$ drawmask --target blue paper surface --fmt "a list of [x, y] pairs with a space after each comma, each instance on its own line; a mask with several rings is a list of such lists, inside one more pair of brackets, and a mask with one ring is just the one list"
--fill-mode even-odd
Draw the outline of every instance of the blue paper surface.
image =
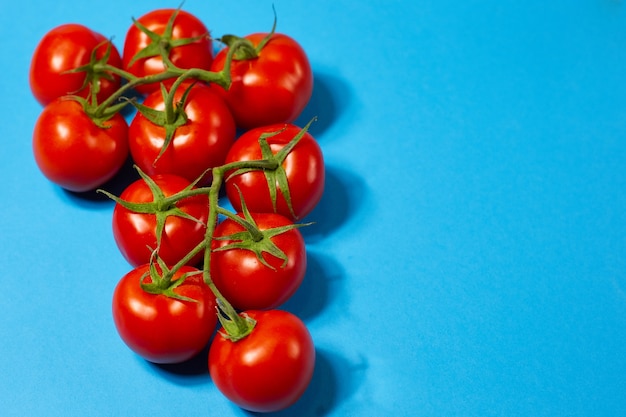
[[[316, 76], [313, 98], [298, 123], [319, 116], [311, 131], [324, 149], [328, 179], [323, 201], [308, 219], [317, 223], [305, 231], [310, 263], [303, 287], [284, 307], [302, 317], [315, 340], [318, 356], [313, 381], [301, 401], [278, 416], [626, 416], [626, 12], [624, 2], [614, 0], [498, 1], [243, 1], [230, 3], [189, 0], [182, 7], [202, 18], [215, 36], [270, 30], [275, 6], [279, 31], [296, 38], [308, 53]], [[0, 259], [3, 270], [0, 297], [0, 408], [3, 416], [251, 416], [227, 401], [210, 381], [204, 356], [175, 367], [149, 364], [130, 351], [118, 337], [111, 316], [111, 294], [118, 280], [130, 269], [116, 248], [111, 229], [112, 203], [62, 191], [40, 175], [32, 156], [31, 131], [41, 109], [28, 87], [29, 60], [38, 41], [51, 27], [70, 22], [82, 23], [111, 38], [120, 49], [131, 19], [159, 7], [178, 7], [178, 2], [110, 0], [100, 7], [86, 1], [4, 2], [0, 9], [0, 48], [2, 52], [0, 168], [3, 180], [0, 225]]]

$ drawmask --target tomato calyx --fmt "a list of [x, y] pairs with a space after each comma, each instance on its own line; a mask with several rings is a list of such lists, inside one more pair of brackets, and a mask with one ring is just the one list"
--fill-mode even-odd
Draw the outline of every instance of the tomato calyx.
[[[280, 192], [286, 201], [289, 211], [293, 218], [297, 218], [293, 208], [287, 176], [283, 163], [308, 130], [317, 117], [314, 117], [282, 148], [275, 154], [272, 151], [267, 139], [280, 134], [285, 128], [272, 132], [263, 133], [258, 140], [260, 146], [263, 159], [275, 165], [274, 169], [264, 169], [263, 171], [266, 178], [270, 196], [274, 212], [276, 213], [278, 193]], [[256, 168], [244, 167], [233, 171], [227, 178], [227, 181], [233, 177], [257, 170]]]
[[234, 51], [233, 55], [233, 59], [238, 60], [246, 60], [253, 59], [257, 58], [259, 54], [259, 50], [254, 46], [252, 42], [244, 38], [234, 35], [223, 35], [219, 40]]
[[251, 334], [256, 324], [256, 320], [244, 313], [237, 313], [235, 309], [222, 297], [216, 297], [216, 303], [217, 317], [224, 331], [218, 331], [223, 337], [234, 342], [241, 340]]
[[61, 100], [74, 100], [80, 104], [84, 112], [98, 128], [106, 129], [110, 127], [106, 122], [115, 116], [125, 105], [125, 103], [109, 107], [103, 107], [97, 104], [94, 94], [91, 101], [79, 96], [73, 95], [68, 95], [60, 97]]
[[134, 18], [132, 19], [135, 26], [141, 31], [147, 35], [151, 42], [147, 46], [136, 53], [131, 59], [130, 63], [131, 67], [137, 60], [156, 56], [160, 56], [165, 64], [171, 68], [175, 67], [169, 57], [170, 52], [173, 48], [194, 43], [204, 38], [209, 38], [209, 33], [194, 37], [177, 39], [173, 39], [173, 31], [174, 23], [181, 8], [174, 10], [166, 25], [163, 34], [157, 34], [146, 27], [140, 22]]
[[130, 103], [148, 120], [155, 125], [163, 127], [165, 131], [164, 142], [159, 153], [153, 162], [154, 166], [166, 150], [171, 142], [178, 127], [184, 126], [188, 122], [188, 118], [184, 108], [189, 94], [195, 83], [193, 83], [187, 87], [179, 101], [174, 102], [174, 94], [184, 78], [179, 78], [168, 92], [164, 84], [161, 84], [161, 91], [164, 101], [164, 110], [158, 110], [145, 105], [134, 100], [130, 100]]
[[[183, 284], [186, 278], [192, 274], [186, 272], [178, 278], [174, 280], [174, 274], [179, 268], [176, 267], [171, 269], [159, 258], [155, 250], [153, 253], [153, 260], [150, 262], [149, 271], [143, 274], [140, 280], [140, 287], [146, 292], [155, 295], [162, 295], [182, 301], [197, 302], [195, 299], [178, 294], [174, 290], [182, 284]], [[145, 282], [149, 277], [151, 282]], [[201, 274], [201, 271], [196, 272]]]
[[[80, 66], [69, 71], [66, 73], [74, 73], [85, 72], [85, 78], [82, 86], [77, 90], [79, 91], [89, 86], [90, 90], [89, 94], [92, 98], [92, 102], [95, 103], [96, 97], [100, 90], [100, 79], [106, 79], [113, 82], [114, 76], [110, 70], [111, 66], [107, 64], [110, 57], [112, 48], [113, 46], [112, 41], [108, 40], [100, 43], [91, 51], [90, 60], [87, 64]], [[97, 51], [106, 44], [106, 50], [101, 58], [97, 58]]]
[[242, 212], [237, 215], [229, 211], [218, 208], [219, 212], [244, 227], [243, 231], [223, 236], [215, 237], [216, 240], [229, 241], [233, 242], [214, 249], [214, 251], [225, 251], [233, 249], [240, 249], [252, 251], [260, 262], [270, 269], [275, 270], [275, 267], [269, 264], [265, 258], [264, 254], [267, 253], [283, 261], [281, 267], [284, 267], [288, 261], [288, 257], [271, 239], [276, 236], [294, 229], [310, 225], [312, 223], [300, 224], [293, 224], [261, 230], [258, 227], [253, 217], [249, 211], [240, 192], [240, 197], [242, 208]]
[[277, 23], [277, 16], [274, 5], [273, 7], [274, 17], [273, 25], [269, 33], [262, 39], [260, 43], [256, 46], [249, 40], [235, 35], [227, 34], [217, 39], [228, 47], [234, 50], [233, 59], [238, 60], [245, 60], [254, 59], [258, 57], [261, 51], [269, 41], [273, 35], [274, 35]]
[[[153, 195], [153, 202], [138, 203], [130, 202], [122, 199], [102, 189], [96, 191], [104, 194], [128, 210], [136, 213], [151, 214], [156, 215], [156, 227], [157, 249], [160, 245], [167, 218], [171, 216], [176, 216], [200, 223], [202, 222], [176, 206], [177, 202], [189, 197], [196, 195], [209, 193], [209, 188], [195, 188], [199, 180], [194, 181], [184, 189], [168, 197], [166, 197], [161, 189], [152, 178], [151, 178], [138, 167], [134, 166], [141, 178], [145, 181]], [[200, 249], [196, 249], [189, 254], [183, 260], [191, 259]]]

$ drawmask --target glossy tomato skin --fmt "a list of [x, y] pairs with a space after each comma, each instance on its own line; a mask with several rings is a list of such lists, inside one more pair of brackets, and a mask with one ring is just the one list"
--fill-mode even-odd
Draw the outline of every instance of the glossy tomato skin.
[[315, 364], [315, 347], [309, 331], [301, 320], [289, 312], [278, 310], [256, 311], [252, 310], [245, 313], [258, 322], [250, 335], [236, 342], [226, 339], [222, 334], [218, 333], [212, 343], [209, 352], [208, 365], [211, 377], [214, 383], [225, 396], [240, 407], [250, 411], [261, 412], [272, 412], [284, 409], [294, 404], [305, 391], [311, 380]]
[[[197, 68], [209, 70], [213, 60], [213, 47], [209, 31], [203, 22], [193, 14], [183, 10], [179, 10], [174, 22], [172, 34], [173, 40], [201, 37], [193, 43], [172, 47], [169, 52], [169, 58], [175, 66], [182, 69]], [[122, 60], [124, 69], [138, 77], [143, 77], [163, 72], [165, 68], [161, 56], [142, 58], [132, 62], [134, 56], [151, 43], [150, 37], [134, 24], [129, 27], [125, 37]], [[137, 21], [151, 31], [159, 35], [163, 35], [169, 20], [176, 9], [156, 9], [140, 17]], [[151, 83], [136, 87], [137, 91], [144, 95], [159, 89], [159, 83]], [[174, 80], [168, 80], [163, 83], [169, 87]]]
[[[118, 68], [122, 67], [121, 57], [116, 47], [101, 34], [79, 24], [69, 23], [54, 28], [44, 35], [35, 49], [31, 62], [29, 79], [32, 93], [39, 103], [45, 106], [58, 97], [70, 94], [87, 97], [90, 91], [90, 86], [83, 87], [86, 75], [84, 72], [69, 73], [67, 72], [89, 63], [92, 51], [97, 48], [96, 58], [103, 58], [109, 46], [110, 53], [107, 63]], [[112, 78], [100, 77], [99, 84], [98, 102], [101, 102], [115, 92], [120, 86], [121, 81], [119, 76], [110, 74]]]
[[[267, 309], [272, 309], [281, 305], [291, 297], [299, 287], [305, 275], [307, 262], [305, 243], [299, 230], [295, 228], [270, 238], [273, 243], [284, 253], [287, 259], [286, 263], [281, 259], [268, 253], [263, 253], [264, 258], [270, 267], [263, 264], [251, 250], [241, 249], [231, 249], [213, 252], [211, 260], [211, 275], [216, 286], [228, 301], [238, 310]], [[269, 229], [292, 225], [292, 221], [281, 215], [272, 213], [251, 213], [252, 217], [261, 231]], [[217, 226], [214, 233], [214, 237], [223, 237], [244, 231], [244, 228], [232, 219], [226, 219]], [[235, 242], [231, 240], [214, 239], [213, 244], [213, 250]]]
[[[208, 197], [203, 194], [182, 199], [177, 205], [180, 210], [195, 218], [198, 222], [177, 216], [170, 216], [166, 219], [158, 252], [161, 259], [169, 266], [173, 266], [183, 258], [195, 247], [204, 240], [207, 219], [209, 210]], [[117, 203], [114, 209], [112, 218], [113, 234], [117, 245], [125, 259], [134, 267], [150, 262], [152, 249], [157, 248], [156, 225], [156, 215], [133, 212]], [[153, 201], [153, 195], [147, 184], [143, 179], [139, 179], [128, 186], [119, 197], [123, 200], [135, 203], [145, 203]], [[190, 183], [187, 179], [173, 175], [157, 175], [152, 178], [166, 198], [186, 188]], [[200, 253], [189, 261], [188, 265], [198, 265], [204, 253]]]
[[[312, 211], [318, 203], [323, 193], [325, 180], [325, 171], [323, 155], [320, 147], [312, 135], [307, 132], [283, 162], [283, 166], [286, 172], [295, 217], [292, 215], [282, 193], [278, 192], [276, 212], [293, 220], [302, 219]], [[230, 150], [226, 158], [226, 163], [241, 161], [262, 159], [261, 149], [258, 140], [263, 133], [283, 131], [267, 139], [274, 155], [295, 137], [301, 129], [293, 124], [276, 124], [249, 130], [240, 136]], [[237, 188], [241, 191], [248, 209], [252, 212], [274, 212], [266, 177], [262, 171], [254, 171], [234, 176], [227, 181], [225, 188], [229, 199], [237, 211], [241, 211], [241, 202]]]
[[[167, 173], [182, 176], [193, 182], [208, 169], [223, 164], [227, 153], [235, 139], [236, 128], [231, 114], [223, 100], [208, 87], [202, 84], [195, 84], [188, 96], [184, 109], [188, 119], [186, 124], [177, 128], [174, 136], [166, 150], [155, 163], [165, 141], [165, 128], [153, 123], [140, 113], [137, 113], [131, 122], [129, 130], [130, 151], [134, 161], [143, 171], [150, 175]], [[164, 101], [161, 91], [156, 91], [146, 97], [143, 104], [149, 107], [160, 110], [164, 110]], [[174, 97], [176, 102], [180, 100], [185, 90], [179, 87]]]
[[[260, 51], [258, 57], [247, 60], [233, 60], [231, 67], [232, 83], [228, 91], [213, 83], [212, 87], [224, 97], [234, 115], [238, 127], [246, 129], [277, 123], [290, 123], [296, 120], [308, 103], [312, 94], [314, 80], [311, 65], [303, 48], [293, 38], [276, 32]], [[214, 72], [223, 70], [228, 49], [224, 48], [216, 55], [211, 68]], [[268, 34], [266, 33], [257, 33], [244, 37], [257, 46]]]
[[35, 160], [42, 173], [52, 182], [70, 191], [81, 192], [92, 190], [109, 180], [117, 173], [128, 158], [128, 125], [122, 116], [117, 114], [104, 123], [104, 128], [96, 125], [84, 111], [82, 106], [78, 101], [58, 98], [43, 108], [35, 124], [32, 143]]
[[[196, 300], [195, 302], [178, 300], [162, 294], [157, 295], [146, 292], [140, 287], [140, 279], [149, 269], [149, 265], [142, 265], [132, 270], [119, 281], [113, 293], [112, 312], [115, 326], [121, 338], [130, 349], [143, 358], [154, 363], [180, 363], [193, 357], [205, 348], [216, 326], [217, 320], [215, 309], [216, 303], [211, 291], [202, 281], [201, 274], [189, 275], [181, 285], [173, 290], [176, 294]], [[175, 274], [174, 279], [178, 279], [185, 273], [199, 272], [194, 267], [184, 266]], [[143, 282], [150, 283], [149, 277]]]

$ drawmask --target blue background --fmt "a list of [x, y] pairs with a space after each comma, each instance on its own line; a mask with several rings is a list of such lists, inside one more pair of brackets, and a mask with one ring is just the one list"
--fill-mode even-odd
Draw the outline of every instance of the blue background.
[[[626, 6], [619, 0], [506, 0], [314, 1], [276, 0], [227, 2], [188, 0], [182, 7], [204, 20], [215, 36], [269, 30], [276, 6], [279, 30], [299, 40], [311, 58], [317, 86], [301, 121], [320, 116], [312, 129], [325, 153], [329, 181], [321, 204], [309, 218], [318, 224], [304, 231], [311, 259], [303, 287], [285, 307], [304, 319], [314, 338], [319, 356], [312, 384], [301, 401], [280, 416], [626, 416]], [[29, 59], [40, 37], [52, 27], [69, 22], [82, 23], [114, 39], [119, 48], [132, 19], [158, 7], [177, 7], [175, 1], [107, 1], [103, 6], [77, 1], [3, 2], [0, 8], [1, 93], [0, 154], [1, 202], [0, 233], [0, 409], [3, 416], [249, 416], [223, 398], [211, 382], [202, 357], [180, 366], [155, 366], [138, 358], [119, 340], [112, 322], [109, 303], [115, 283], [129, 270], [111, 237], [111, 203], [63, 191], [43, 178], [32, 159], [31, 133], [40, 109], [28, 88]]]

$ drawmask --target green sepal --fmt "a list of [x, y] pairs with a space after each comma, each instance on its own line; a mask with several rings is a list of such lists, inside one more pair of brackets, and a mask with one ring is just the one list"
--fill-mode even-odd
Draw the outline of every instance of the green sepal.
[[195, 83], [192, 83], [187, 87], [179, 101], [173, 103], [171, 97], [174, 95], [169, 93], [163, 84], [161, 84], [161, 93], [163, 97], [165, 106], [165, 110], [158, 110], [145, 105], [134, 100], [129, 101], [147, 120], [157, 126], [163, 127], [165, 131], [164, 142], [159, 153], [153, 162], [154, 166], [167, 149], [174, 137], [176, 130], [188, 122], [188, 117], [184, 110], [189, 94]]
[[76, 101], [81, 104], [82, 108], [85, 113], [92, 121], [97, 127], [104, 129], [110, 128], [110, 126], [105, 123], [113, 117], [121, 107], [119, 105], [113, 106], [107, 108], [100, 114], [97, 113], [98, 109], [97, 105], [89, 102], [89, 101], [82, 97], [74, 95], [69, 95], [61, 97], [64, 100], [72, 100]]
[[194, 43], [204, 38], [209, 36], [208, 33], [197, 37], [177, 39], [172, 39], [174, 22], [180, 10], [179, 6], [172, 14], [167, 23], [162, 35], [157, 34], [149, 29], [140, 22], [134, 18], [132, 19], [135, 26], [149, 37], [150, 43], [132, 57], [129, 65], [131, 66], [138, 60], [157, 56], [161, 56], [164, 62], [171, 63], [169, 59], [169, 52], [176, 47]]
[[262, 40], [256, 48], [257, 54], [260, 54], [261, 51], [269, 41], [273, 35], [274, 35], [277, 24], [277, 16], [276, 11], [274, 5], [272, 5], [273, 12], [274, 14], [274, 18], [273, 25], [271, 30]]
[[274, 22], [271, 30], [261, 41], [256, 47], [248, 40], [235, 35], [228, 34], [221, 37], [218, 40], [226, 45], [226, 46], [231, 47], [239, 41], [243, 41], [238, 45], [238, 49], [233, 53], [233, 59], [238, 60], [246, 60], [258, 58], [262, 50], [272, 37], [274, 35], [277, 23], [277, 18], [275, 9], [273, 5], [274, 17]]
[[[264, 169], [263, 171], [266, 178], [269, 192], [274, 212], [277, 210], [277, 203], [278, 193], [280, 192], [284, 198], [291, 214], [293, 218], [297, 218], [292, 205], [290, 189], [285, 169], [282, 165], [290, 153], [304, 136], [316, 118], [314, 117], [283, 147], [275, 154], [272, 151], [267, 139], [282, 132], [285, 128], [272, 132], [268, 132], [261, 135], [258, 140], [261, 149], [262, 159], [275, 163], [276, 169]], [[254, 168], [242, 168], [235, 171], [227, 176], [227, 181], [235, 176], [258, 170]]]
[[[111, 40], [107, 40], [100, 43], [91, 51], [90, 60], [87, 64], [83, 65], [66, 72], [71, 73], [85, 72], [85, 78], [82, 85], [79, 89], [79, 91], [88, 86], [90, 86], [90, 94], [93, 103], [96, 103], [96, 97], [99, 92], [100, 85], [98, 81], [103, 78], [111, 81], [114, 79], [113, 75], [105, 71], [100, 71], [95, 68], [98, 66], [106, 66], [110, 56], [112, 45], [113, 45]], [[97, 51], [103, 44], [107, 44], [107, 47], [103, 55], [99, 60], [97, 57]]]
[[[176, 216], [200, 223], [201, 221], [178, 208], [175, 204], [170, 204], [164, 203], [167, 199], [160, 188], [152, 178], [139, 169], [137, 169], [140, 176], [147, 184], [153, 195], [153, 203], [155, 204], [156, 228], [155, 233], [157, 241], [157, 247], [160, 247], [160, 245], [166, 221], [169, 216]], [[192, 184], [183, 190], [183, 192], [193, 186]]]
[[[191, 275], [190, 273], [185, 273], [175, 280], [172, 279], [173, 275], [172, 271], [167, 266], [156, 254], [156, 250], [153, 253], [153, 258], [150, 263], [149, 271], [142, 275], [140, 279], [140, 285], [143, 291], [156, 295], [164, 295], [168, 297], [182, 301], [193, 302], [198, 302], [195, 299], [178, 294], [173, 290], [183, 284], [187, 277]], [[149, 276], [152, 282], [146, 283], [145, 281]], [[162, 272], [160, 274], [157, 264], [158, 264]]]
[[102, 189], [96, 191], [104, 194], [131, 212], [145, 214], [152, 214], [156, 216], [156, 228], [155, 233], [157, 241], [157, 247], [160, 247], [162, 236], [165, 226], [166, 221], [169, 216], [174, 216], [186, 219], [202, 224], [200, 220], [185, 212], [176, 206], [176, 202], [182, 199], [178, 197], [188, 192], [195, 186], [196, 182], [192, 183], [184, 189], [170, 197], [166, 197], [160, 188], [153, 179], [142, 171], [139, 167], [134, 166], [140, 176], [146, 183], [153, 195], [153, 202], [138, 203], [126, 201]]
[[243, 231], [224, 236], [214, 237], [215, 240], [232, 240], [233, 242], [213, 250], [215, 251], [225, 251], [233, 249], [247, 250], [252, 251], [263, 265], [275, 271], [275, 268], [266, 261], [264, 254], [268, 253], [282, 261], [281, 269], [288, 263], [288, 257], [271, 239], [276, 236], [294, 229], [309, 225], [312, 223], [302, 224], [293, 224], [262, 230], [259, 229], [247, 207], [243, 198], [241, 191], [238, 189], [239, 194], [242, 206], [243, 221], [239, 220], [237, 215], [230, 216], [232, 220], [237, 222], [245, 228]]
[[236, 342], [248, 336], [253, 330], [256, 324], [256, 321], [244, 313], [238, 314], [233, 307], [223, 301], [221, 298], [217, 297], [216, 300], [217, 305], [216, 307], [218, 320], [222, 326], [224, 331], [219, 331], [221, 336], [233, 342]]
[[271, 269], [276, 269], [268, 263], [263, 254], [268, 253], [283, 261], [281, 268], [287, 264], [288, 259], [284, 252], [279, 248], [276, 245], [271, 239], [273, 237], [294, 229], [304, 226], [309, 224], [293, 224], [269, 229], [261, 231], [263, 235], [263, 239], [259, 241], [252, 239], [249, 231], [244, 231], [225, 236], [214, 238], [217, 240], [233, 240], [234, 242], [219, 248], [214, 249], [214, 251], [224, 251], [234, 249], [250, 250], [255, 254], [257, 258], [262, 264]]

